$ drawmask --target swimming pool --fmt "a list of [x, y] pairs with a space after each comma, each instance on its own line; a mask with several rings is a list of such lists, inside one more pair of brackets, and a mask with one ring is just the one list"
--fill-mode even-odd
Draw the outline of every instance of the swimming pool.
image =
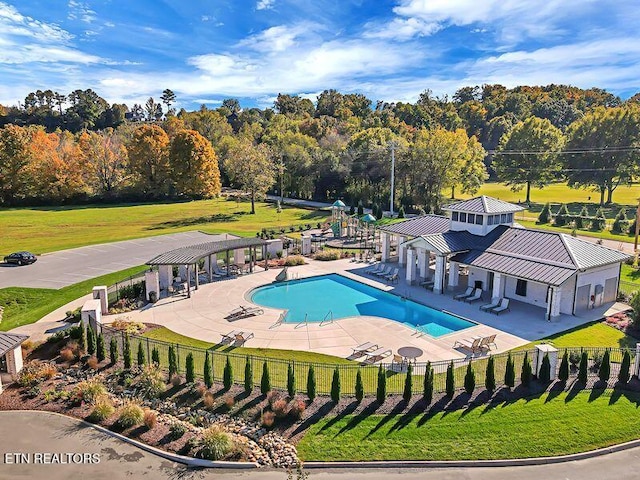
[[305, 279], [269, 285], [257, 288], [251, 292], [250, 298], [252, 302], [263, 306], [287, 310], [284, 323], [303, 323], [306, 315], [308, 322], [319, 322], [328, 317], [330, 310], [334, 319], [356, 316], [374, 316], [391, 319], [418, 329], [434, 338], [474, 326], [474, 323], [464, 319], [400, 297], [336, 274], [330, 274]]

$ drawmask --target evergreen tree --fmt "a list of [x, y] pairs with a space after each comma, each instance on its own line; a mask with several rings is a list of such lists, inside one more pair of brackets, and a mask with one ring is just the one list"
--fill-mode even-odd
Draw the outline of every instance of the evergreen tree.
[[602, 207], [597, 210], [596, 215], [591, 221], [591, 231], [600, 231], [604, 229], [606, 224], [606, 217], [604, 211]]
[[531, 363], [528, 356], [528, 352], [525, 352], [525, 355], [523, 361], [521, 375], [521, 382], [526, 388], [530, 385], [532, 378], [532, 368]]
[[193, 354], [191, 352], [187, 354], [185, 364], [186, 373], [185, 378], [187, 383], [194, 383], [195, 381], [195, 371]]
[[203, 370], [203, 379], [206, 387], [209, 389], [213, 386], [213, 377], [211, 365], [211, 359], [208, 349], [205, 353], [205, 358]]
[[97, 337], [96, 346], [96, 355], [98, 362], [102, 362], [106, 357], [106, 352], [104, 338], [101, 332]]
[[515, 368], [513, 359], [509, 351], [508, 355], [505, 372], [504, 383], [508, 388], [513, 388], [515, 385]]
[[124, 345], [123, 350], [123, 356], [124, 368], [126, 369], [130, 369], [132, 364], [132, 360], [130, 343], [128, 335], [125, 335]]
[[618, 381], [623, 384], [629, 383], [630, 378], [630, 369], [631, 357], [629, 351], [625, 350], [622, 361], [618, 376]]
[[433, 399], [434, 383], [434, 373], [430, 363], [428, 361], [425, 368], [425, 372], [423, 388], [423, 396], [425, 401], [427, 405], [431, 404]]
[[455, 387], [454, 366], [452, 360], [447, 367], [446, 376], [446, 393], [447, 397], [452, 398], [455, 392]]
[[581, 356], [580, 365], [579, 363], [578, 381], [584, 385], [586, 385], [587, 381], [588, 369], [588, 353], [583, 351]]
[[401, 219], [405, 218], [405, 210], [403, 206], [401, 205], [398, 211], [398, 218]]
[[169, 378], [170, 380], [173, 375], [177, 374], [177, 359], [176, 354], [175, 347], [171, 345], [168, 349], [168, 361]]
[[111, 365], [115, 365], [117, 363], [118, 359], [118, 345], [116, 337], [112, 337], [110, 341], [110, 361]]
[[494, 357], [490, 356], [487, 363], [485, 379], [485, 387], [488, 392], [492, 392], [496, 390], [495, 369], [495, 364]]
[[349, 210], [349, 215], [353, 216], [355, 214], [356, 210], [354, 205], [352, 203]]
[[363, 204], [361, 200], [358, 201], [357, 212], [357, 214], [360, 218], [364, 213], [364, 209]]
[[564, 204], [562, 204], [559, 209], [556, 215], [554, 220], [554, 224], [557, 226], [562, 226], [566, 225], [567, 221], [568, 221], [569, 213], [567, 206]]
[[549, 357], [546, 352], [541, 363], [540, 370], [538, 374], [538, 379], [542, 384], [546, 385], [550, 383], [551, 379], [551, 367]]
[[548, 224], [551, 220], [550, 204], [547, 202], [544, 206], [540, 213], [538, 217], [538, 224]]
[[568, 354], [567, 350], [565, 350], [562, 358], [560, 366], [558, 375], [558, 379], [563, 382], [567, 381], [569, 377], [569, 361]]
[[403, 394], [403, 398], [407, 403], [411, 400], [412, 394], [412, 384], [413, 380], [412, 377], [412, 373], [413, 369], [410, 363], [407, 368], [407, 372], [405, 378]]
[[471, 364], [469, 361], [467, 369], [464, 380], [464, 387], [467, 394], [471, 395], [475, 389], [475, 373]]
[[87, 332], [86, 327], [83, 322], [82, 324], [81, 322], [81, 334], [78, 340], [79, 345], [79, 349], [81, 353], [85, 353], [87, 350]]
[[144, 348], [142, 342], [138, 342], [137, 357], [137, 363], [140, 367], [144, 366], [146, 358], [145, 357], [145, 353]]
[[604, 353], [601, 365], [599, 371], [599, 377], [600, 381], [606, 384], [610, 377], [611, 366], [610, 363], [610, 353], [608, 349]]
[[356, 375], [355, 386], [355, 396], [358, 403], [362, 402], [362, 401], [364, 397], [364, 390], [361, 372], [362, 371], [358, 370]]
[[225, 390], [230, 390], [233, 384], [233, 370], [232, 365], [228, 356], [227, 355], [225, 366], [223, 372], [223, 385]]
[[248, 355], [246, 358], [244, 378], [244, 389], [245, 393], [250, 394], [253, 389], [253, 372], [252, 363]]
[[292, 364], [288, 364], [287, 373], [287, 391], [290, 398], [293, 398], [295, 394], [296, 390], [296, 383], [295, 376]]
[[331, 398], [334, 403], [339, 403], [341, 394], [341, 389], [340, 376], [338, 366], [334, 369], [331, 387]]
[[313, 365], [310, 365], [308, 372], [307, 381], [307, 395], [310, 401], [314, 400], [316, 396], [316, 384], [315, 371]]
[[578, 216], [575, 217], [575, 227], [578, 229], [583, 229], [587, 227], [589, 222], [589, 214], [587, 209], [586, 206], [583, 206]]
[[270, 375], [268, 365], [266, 361], [263, 364], [263, 370], [261, 380], [261, 393], [265, 395], [271, 390]]
[[626, 209], [622, 208], [618, 213], [616, 217], [612, 226], [612, 232], [616, 234], [620, 234], [627, 231], [628, 225], [628, 220], [626, 214]]
[[372, 214], [376, 219], [380, 219], [382, 217], [378, 216], [379, 214], [379, 206], [377, 203], [373, 203], [372, 210]]
[[381, 406], [386, 399], [387, 394], [386, 375], [385, 371], [383, 369], [380, 365], [378, 372], [378, 380], [376, 396], [377, 396], [377, 401]]
[[153, 347], [151, 354], [151, 360], [154, 365], [159, 366], [160, 364], [160, 353], [157, 347]]
[[89, 326], [88, 324], [87, 333], [87, 353], [90, 355], [94, 355], [96, 350], [96, 337], [93, 329], [90, 324]]

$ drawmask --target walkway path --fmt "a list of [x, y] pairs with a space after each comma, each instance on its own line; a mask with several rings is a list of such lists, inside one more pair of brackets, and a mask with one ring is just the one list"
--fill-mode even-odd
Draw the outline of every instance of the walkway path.
[[[43, 412], [0, 412], [0, 479], [66, 480], [72, 478], [90, 478], [94, 480], [167, 479], [204, 480], [212, 479], [235, 480], [286, 480], [286, 473], [280, 470], [263, 470], [239, 472], [215, 470], [189, 470], [183, 466], [163, 459], [134, 447], [73, 419]], [[310, 480], [376, 480], [382, 478], [389, 480], [447, 480], [451, 479], [482, 480], [489, 478], [493, 480], [628, 480], [637, 479], [640, 466], [640, 447], [591, 459], [552, 465], [521, 467], [435, 469], [404, 469], [400, 468], [374, 469], [308, 470]], [[100, 455], [100, 464], [60, 465], [7, 464], [5, 454], [16, 453], [94, 453]]]

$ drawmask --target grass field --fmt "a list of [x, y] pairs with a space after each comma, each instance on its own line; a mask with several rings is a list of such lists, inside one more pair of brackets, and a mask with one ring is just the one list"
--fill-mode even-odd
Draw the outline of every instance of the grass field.
[[326, 216], [326, 212], [284, 207], [279, 215], [274, 204], [256, 203], [256, 215], [249, 215], [250, 205], [245, 202], [240, 202], [218, 199], [175, 203], [98, 205], [0, 209], [0, 224], [2, 228], [0, 239], [0, 254], [5, 254], [18, 250], [28, 250], [38, 254], [87, 245], [198, 229], [210, 233], [227, 232], [244, 236], [252, 236], [263, 228], [273, 228], [310, 223], [314, 225]]
[[93, 287], [97, 285], [110, 285], [118, 281], [145, 270], [146, 266], [138, 266], [71, 285], [57, 290], [51, 289], [12, 287], [0, 289], [0, 305], [5, 307], [3, 319], [0, 325], [0, 331], [7, 331], [19, 326], [34, 323], [52, 311], [66, 304], [91, 292]]
[[622, 348], [634, 348], [639, 339], [636, 339], [616, 329], [601, 322], [595, 322], [587, 325], [577, 327], [536, 341], [517, 348], [516, 350], [529, 350], [541, 342], [551, 344], [557, 348], [572, 347], [599, 347]]
[[489, 406], [485, 405], [449, 412], [418, 415], [397, 415], [347, 416], [339, 418], [324, 418], [312, 426], [297, 446], [299, 455], [304, 461], [369, 460], [438, 460], [497, 459], [552, 456], [581, 452], [632, 440], [640, 437], [635, 422], [640, 404], [640, 394], [614, 391], [594, 391], [576, 393], [547, 393], [538, 398], [530, 398]]

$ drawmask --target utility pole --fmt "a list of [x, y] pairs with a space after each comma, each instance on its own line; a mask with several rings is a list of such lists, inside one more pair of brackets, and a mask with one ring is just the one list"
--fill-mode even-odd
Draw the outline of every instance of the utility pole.
[[390, 214], [393, 219], [394, 213], [394, 204], [395, 174], [395, 150], [398, 146], [397, 142], [391, 140], [388, 144], [391, 150], [391, 171], [390, 194]]

